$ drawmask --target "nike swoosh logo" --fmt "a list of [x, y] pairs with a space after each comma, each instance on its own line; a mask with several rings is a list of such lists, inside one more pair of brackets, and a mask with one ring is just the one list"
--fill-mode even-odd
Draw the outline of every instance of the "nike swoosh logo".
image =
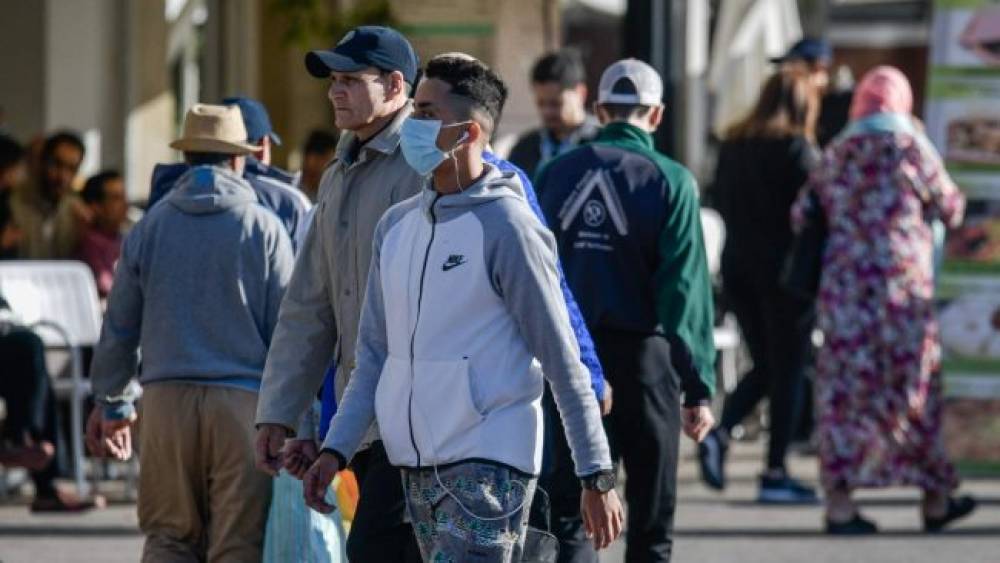
[[466, 263], [466, 260], [463, 258], [458, 260], [446, 262], [442, 267], [442, 271], [448, 271], [454, 268]]

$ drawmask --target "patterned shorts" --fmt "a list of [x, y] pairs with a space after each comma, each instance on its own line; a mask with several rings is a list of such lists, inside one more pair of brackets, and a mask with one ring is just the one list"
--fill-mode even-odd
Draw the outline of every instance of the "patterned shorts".
[[519, 560], [523, 546], [531, 501], [538, 479], [499, 465], [477, 462], [464, 462], [439, 469], [436, 478], [434, 469], [402, 469], [402, 476], [408, 511], [424, 561], [436, 563], [506, 563]]

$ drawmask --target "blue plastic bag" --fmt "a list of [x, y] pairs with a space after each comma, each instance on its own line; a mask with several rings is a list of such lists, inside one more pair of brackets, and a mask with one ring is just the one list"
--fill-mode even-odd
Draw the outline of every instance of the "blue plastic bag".
[[[346, 535], [342, 523], [342, 515], [339, 508], [327, 515], [312, 510], [305, 504], [302, 483], [283, 469], [273, 481], [273, 493], [266, 526], [263, 555], [263, 563], [339, 563], [347, 561], [345, 550]], [[337, 506], [336, 495], [331, 486], [326, 492], [326, 502]]]

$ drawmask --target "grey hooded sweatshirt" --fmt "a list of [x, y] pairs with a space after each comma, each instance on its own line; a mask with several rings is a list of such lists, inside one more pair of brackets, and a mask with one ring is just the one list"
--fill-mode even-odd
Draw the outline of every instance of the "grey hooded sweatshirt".
[[199, 165], [183, 175], [172, 193], [150, 210], [125, 238], [92, 367], [93, 389], [98, 401], [107, 405], [112, 416], [127, 413], [132, 407], [122, 393], [137, 367], [137, 347], [142, 349], [141, 384], [174, 381], [234, 386], [254, 390], [258, 388], [277, 314], [294, 263], [290, 239], [276, 216], [257, 203], [256, 195], [246, 181], [224, 168]]
[[488, 166], [483, 178], [459, 194], [441, 195], [429, 189], [389, 209], [377, 225], [357, 346], [356, 366], [323, 446], [348, 459], [355, 453], [370, 425], [376, 418], [390, 462], [399, 467], [424, 467], [480, 459], [501, 463], [529, 474], [540, 473], [543, 426], [540, 404], [546, 374], [565, 425], [578, 476], [612, 467], [607, 442], [601, 423], [599, 409], [570, 322], [560, 287], [553, 236], [534, 215], [526, 201], [517, 176]]

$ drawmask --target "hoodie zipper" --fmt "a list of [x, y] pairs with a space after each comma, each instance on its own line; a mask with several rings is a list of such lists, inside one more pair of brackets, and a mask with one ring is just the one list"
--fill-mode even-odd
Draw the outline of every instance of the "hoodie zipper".
[[417, 309], [410, 341], [411, 379], [408, 407], [408, 416], [410, 440], [417, 457], [417, 467], [421, 467], [421, 454], [416, 442], [413, 430], [412, 416], [413, 404], [413, 387], [415, 376], [415, 339], [420, 317], [425, 276], [431, 248], [434, 241], [436, 230], [436, 217], [434, 211], [434, 207], [442, 195], [437, 193], [430, 206], [429, 212], [431, 220], [431, 234], [425, 251], [418, 288]]

